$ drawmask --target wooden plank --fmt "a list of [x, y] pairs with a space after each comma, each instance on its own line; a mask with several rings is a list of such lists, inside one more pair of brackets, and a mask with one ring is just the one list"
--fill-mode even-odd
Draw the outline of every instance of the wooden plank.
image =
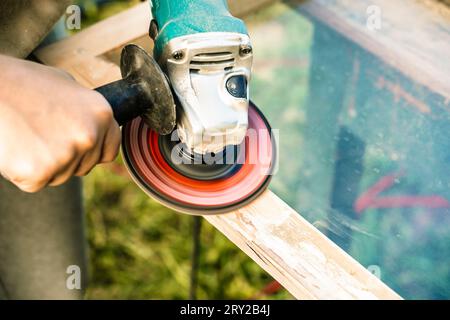
[[[450, 8], [436, 1], [380, 0], [316, 0], [312, 1], [301, 1], [300, 5], [295, 4], [299, 1], [290, 1], [303, 12], [324, 24], [334, 29], [344, 36], [380, 58], [389, 65], [398, 70], [411, 79], [450, 100]], [[379, 7], [381, 11], [381, 29], [372, 31], [367, 28], [367, 9], [371, 4]]]
[[266, 191], [263, 195], [247, 206], [235, 212], [214, 216], [204, 217], [287, 289], [293, 296], [299, 299], [400, 299], [398, 295], [331, 241], [274, 194], [270, 191]]
[[102, 85], [121, 79], [120, 70], [117, 65], [100, 57], [86, 56], [82, 62], [78, 62], [65, 68], [64, 69], [68, 72], [81, 84], [89, 88], [93, 89]]
[[[270, 191], [266, 191], [256, 200], [242, 209], [223, 215], [204, 217], [292, 293], [294, 297], [301, 299], [400, 299], [398, 295], [327, 238], [308, 222]], [[120, 75], [118, 66], [96, 55], [104, 54], [134, 39], [137, 33], [131, 32], [126, 36], [122, 35], [114, 41], [109, 41], [108, 47], [101, 43], [101, 51], [94, 48], [73, 53], [74, 48], [83, 47], [88, 43], [95, 45], [92, 39], [98, 37], [91, 30], [98, 30], [98, 25], [86, 30], [88, 35], [79, 35], [76, 39], [82, 43], [78, 44], [71, 39], [50, 46], [52, 50], [61, 50], [69, 53], [64, 59], [57, 53], [51, 52], [47, 47], [36, 53], [46, 64], [64, 69], [71, 73], [77, 81], [91, 88], [119, 79]], [[126, 12], [120, 17], [130, 19], [136, 18]], [[109, 23], [115, 23], [116, 19], [108, 19]], [[102, 27], [109, 27], [101, 22]], [[127, 20], [120, 23], [127, 24]]]
[[51, 62], [64, 68], [71, 64], [76, 64], [88, 56], [98, 56], [116, 47], [119, 47], [134, 39], [146, 34], [148, 30], [151, 18], [148, 3], [143, 3], [137, 5], [130, 9], [102, 21], [70, 37], [39, 50], [35, 55], [44, 63]]

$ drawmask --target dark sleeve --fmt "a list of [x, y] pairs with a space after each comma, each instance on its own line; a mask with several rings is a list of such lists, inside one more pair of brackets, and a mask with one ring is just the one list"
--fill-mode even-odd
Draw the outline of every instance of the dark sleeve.
[[0, 54], [4, 54], [21, 58], [26, 57], [41, 42], [61, 16], [65, 13], [66, 8], [71, 4], [72, 0], [0, 0]]

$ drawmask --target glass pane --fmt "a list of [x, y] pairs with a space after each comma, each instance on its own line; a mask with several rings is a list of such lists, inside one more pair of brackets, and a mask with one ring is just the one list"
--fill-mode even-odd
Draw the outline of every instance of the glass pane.
[[255, 58], [251, 91], [252, 99], [263, 111], [270, 121], [273, 128], [280, 130], [280, 168], [271, 185], [271, 189], [335, 242], [405, 298], [450, 298], [450, 177], [449, 173], [450, 147], [450, 114], [444, 107], [444, 100], [387, 66], [376, 57], [328, 27], [308, 19], [294, 7], [278, 3], [247, 19], [254, 48]]

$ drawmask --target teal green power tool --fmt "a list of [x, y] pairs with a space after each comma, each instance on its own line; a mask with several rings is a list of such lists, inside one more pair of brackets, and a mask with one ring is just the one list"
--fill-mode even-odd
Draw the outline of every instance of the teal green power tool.
[[[248, 97], [247, 83], [249, 82], [253, 55], [249, 37], [244, 23], [230, 14], [225, 0], [154, 0], [152, 10], [154, 19], [151, 24], [150, 33], [155, 42], [154, 56], [167, 73], [173, 88], [182, 106], [178, 121], [178, 130], [184, 143], [196, 152], [201, 153], [222, 151], [225, 141], [240, 143], [245, 135], [248, 123], [247, 119]], [[213, 107], [215, 112], [210, 112]]]
[[[231, 15], [225, 0], [152, 0], [151, 5], [152, 18], [149, 33], [154, 42], [154, 57], [159, 66], [155, 66], [149, 58], [136, 59], [143, 51], [130, 46], [122, 56], [122, 74], [133, 86], [151, 72], [154, 85], [139, 91], [149, 91], [149, 97], [159, 96], [153, 100], [153, 114], [146, 112], [123, 126], [123, 157], [133, 179], [148, 194], [164, 204], [179, 211], [191, 214], [214, 214], [238, 209], [261, 194], [269, 184], [275, 165], [277, 152], [269, 124], [263, 115], [249, 99], [249, 87], [253, 56], [253, 52], [247, 29], [243, 21]], [[160, 110], [168, 110], [176, 104], [176, 128], [167, 135], [170, 130], [158, 131], [158, 125], [150, 121], [155, 119], [155, 113], [162, 114]], [[164, 76], [159, 78], [155, 71], [160, 67]]]

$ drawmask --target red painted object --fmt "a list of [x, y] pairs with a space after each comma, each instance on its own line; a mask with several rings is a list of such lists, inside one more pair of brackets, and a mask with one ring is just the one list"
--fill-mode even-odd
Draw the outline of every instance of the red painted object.
[[392, 174], [383, 177], [359, 197], [354, 204], [354, 209], [356, 213], [361, 214], [364, 210], [372, 208], [382, 208], [380, 209], [393, 208], [421, 207], [430, 209], [443, 208], [450, 208], [450, 203], [443, 197], [436, 195], [425, 196], [411, 195], [389, 196], [379, 196], [380, 193], [388, 189], [394, 185], [396, 179], [403, 174]]
[[250, 298], [250, 300], [254, 300], [259, 299], [264, 296], [269, 295], [269, 296], [275, 294], [284, 289], [284, 288], [278, 281], [274, 280], [269, 283], [260, 291], [257, 294]]

